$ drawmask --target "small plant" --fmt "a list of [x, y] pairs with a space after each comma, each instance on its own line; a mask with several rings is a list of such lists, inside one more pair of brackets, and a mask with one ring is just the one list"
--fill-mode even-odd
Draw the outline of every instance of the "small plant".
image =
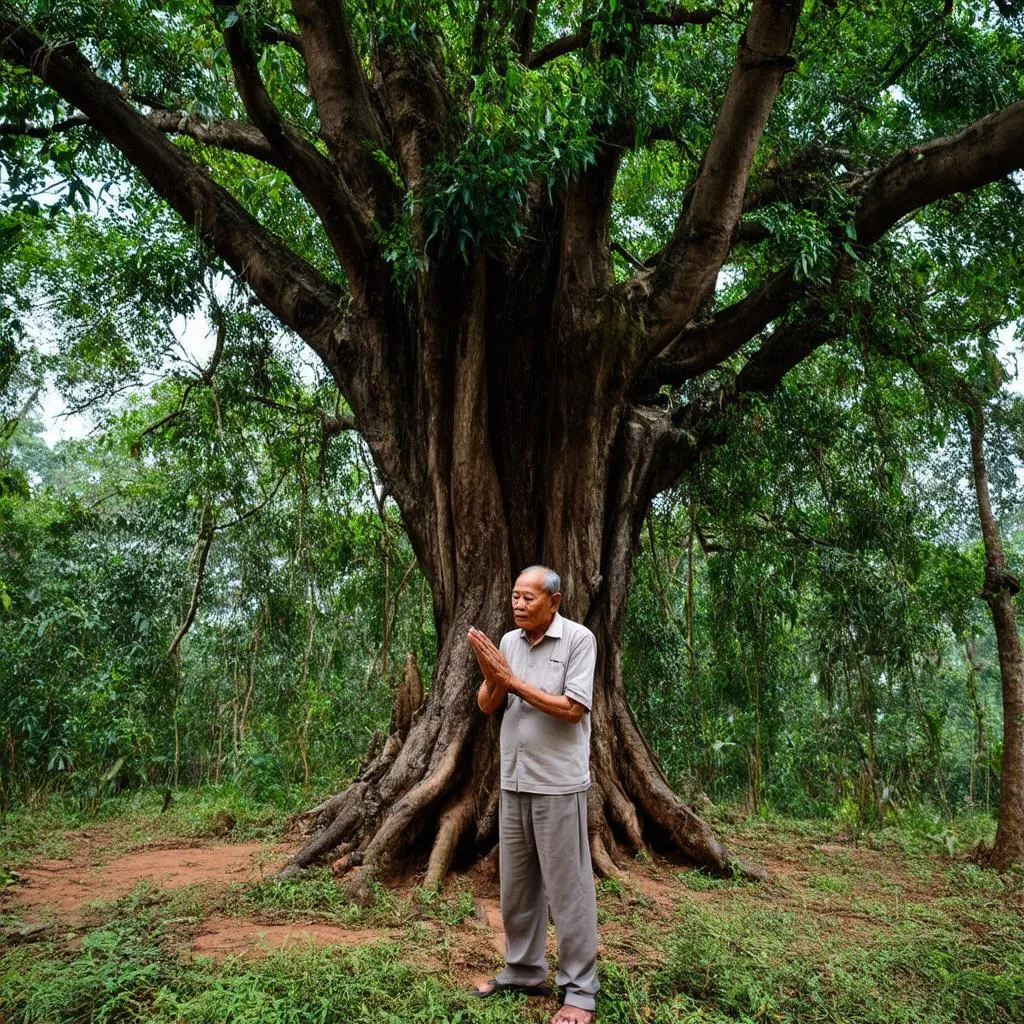
[[848, 880], [837, 876], [827, 875], [821, 875], [819, 876], [813, 876], [807, 880], [808, 886], [819, 891], [841, 894], [849, 893], [850, 885]]
[[625, 890], [622, 882], [618, 877], [610, 876], [599, 881], [596, 887], [599, 896], [610, 896], [618, 899], [622, 897]]

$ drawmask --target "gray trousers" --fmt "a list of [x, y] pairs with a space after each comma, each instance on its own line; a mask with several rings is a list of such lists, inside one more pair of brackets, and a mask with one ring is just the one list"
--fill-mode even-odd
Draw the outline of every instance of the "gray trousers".
[[520, 793], [502, 790], [500, 802], [499, 839], [500, 898], [506, 941], [506, 967], [498, 977], [499, 982], [527, 985], [541, 984], [547, 981], [546, 932], [549, 904], [557, 936], [559, 962], [556, 983], [566, 989], [565, 1003], [593, 1011], [599, 985], [596, 972], [597, 932], [596, 900], [587, 830], [587, 793], [559, 795]]

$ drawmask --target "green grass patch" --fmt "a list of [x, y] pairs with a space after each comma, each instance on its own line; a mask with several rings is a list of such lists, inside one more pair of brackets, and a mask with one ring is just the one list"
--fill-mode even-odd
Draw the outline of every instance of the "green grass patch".
[[850, 881], [843, 877], [832, 875], [822, 875], [818, 876], [812, 876], [806, 880], [809, 887], [818, 891], [844, 895], [850, 892]]
[[740, 876], [724, 877], [711, 874], [701, 869], [678, 871], [674, 876], [692, 891], [699, 892], [742, 888], [751, 884]]
[[613, 968], [606, 970], [604, 1023], [643, 1020], [655, 1024], [674, 1022], [774, 1022], [778, 1024], [950, 1024], [1019, 1022], [1024, 1000], [1024, 940], [1003, 934], [969, 940], [953, 931], [913, 924], [880, 936], [818, 933], [801, 925], [793, 913], [753, 909], [741, 915], [727, 916], [692, 906], [668, 947], [666, 967], [650, 974]]

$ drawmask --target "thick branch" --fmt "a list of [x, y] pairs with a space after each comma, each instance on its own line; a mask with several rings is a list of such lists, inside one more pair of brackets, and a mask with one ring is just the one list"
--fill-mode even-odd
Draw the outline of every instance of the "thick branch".
[[[900, 153], [879, 170], [856, 180], [860, 196], [853, 219], [858, 246], [863, 249], [877, 241], [906, 215], [944, 196], [981, 187], [1024, 167], [1024, 100], [983, 118], [957, 134], [935, 140]], [[786, 311], [790, 304], [806, 289], [795, 279], [792, 266], [775, 274], [762, 288], [715, 315], [709, 322], [690, 325], [653, 361], [639, 380], [636, 391], [643, 393], [664, 384], [679, 384], [720, 364]], [[842, 256], [832, 277], [835, 281], [849, 269], [849, 257]]]
[[11, 19], [0, 18], [0, 57], [28, 69], [89, 118], [94, 127], [129, 160], [186, 223], [192, 225], [254, 291], [262, 303], [303, 338], [341, 378], [346, 367], [335, 345], [335, 330], [342, 293], [322, 275], [256, 222], [227, 191], [213, 182], [208, 173], [172, 143], [125, 100], [118, 90], [98, 77], [72, 46], [50, 47], [29, 30]]
[[252, 125], [245, 122], [232, 119], [205, 121], [197, 117], [163, 109], [151, 111], [145, 118], [149, 123], [165, 134], [179, 134], [187, 136], [203, 144], [250, 156], [286, 172], [287, 168], [281, 153], [273, 148], [264, 134]]
[[375, 219], [386, 220], [384, 213], [396, 199], [396, 190], [386, 169], [374, 154], [388, 150], [387, 139], [371, 105], [369, 89], [342, 0], [293, 0], [292, 8], [300, 29], [309, 82], [320, 118], [321, 134], [336, 165], [362, 208], [365, 221], [369, 224]]
[[693, 325], [682, 332], [674, 344], [652, 363], [640, 378], [636, 390], [639, 394], [654, 390], [664, 384], [678, 385], [722, 363], [788, 309], [790, 305], [803, 291], [803, 286], [795, 280], [791, 267], [772, 276], [763, 287], [716, 314], [711, 320]]
[[531, 51], [536, 23], [538, 0], [520, 0], [520, 8], [514, 24], [513, 41], [520, 60], [527, 64]]
[[682, 330], [713, 290], [720, 269], [730, 249], [734, 229], [742, 211], [744, 193], [752, 162], [786, 72], [794, 66], [790, 51], [803, 0], [756, 0], [749, 25], [739, 43], [738, 57], [713, 136], [692, 191], [691, 201], [683, 212], [652, 283], [650, 349], [641, 355], [642, 361], [663, 348]]
[[731, 386], [723, 387], [711, 400], [695, 401], [678, 410], [672, 418], [677, 430], [660, 454], [655, 480], [655, 493], [671, 486], [685, 470], [693, 466], [704, 451], [725, 442], [743, 409], [755, 394], [768, 395], [776, 388], [788, 372], [831, 337], [828, 320], [822, 310], [815, 308], [796, 324], [779, 327], [748, 360]]
[[[553, 60], [570, 52], [584, 48], [591, 42], [594, 26], [594, 18], [584, 21], [576, 31], [557, 38], [530, 56], [526, 66], [536, 69]], [[690, 10], [679, 6], [660, 12], [643, 11], [639, 20], [644, 25], [678, 26], [693, 24], [707, 24], [721, 13], [718, 9]]]
[[294, 32], [270, 25], [263, 25], [260, 30], [260, 39], [269, 44], [281, 43], [290, 47], [304, 57], [304, 49], [301, 36]]
[[[259, 73], [255, 55], [245, 36], [244, 22], [239, 19], [224, 31], [225, 46], [231, 61], [237, 89], [250, 118], [279, 156], [280, 164], [308, 200], [320, 219], [328, 236], [352, 283], [358, 292], [365, 279], [365, 267], [373, 248], [372, 237], [352, 194], [335, 173], [334, 168], [296, 127], [286, 122], [272, 101]], [[233, 9], [233, 0], [215, 0], [219, 5]]]
[[907, 214], [940, 198], [959, 192], [969, 191], [990, 183], [1024, 167], [1024, 99], [997, 112], [982, 118], [955, 135], [936, 139], [903, 152], [866, 179], [854, 221], [860, 245], [871, 245]]
[[406, 46], [392, 41], [378, 47], [374, 57], [376, 69], [383, 84], [394, 140], [395, 159], [406, 188], [414, 192], [419, 189], [430, 166], [434, 161], [442, 143], [442, 126], [449, 121], [449, 101], [440, 62], [432, 58], [426, 39], [422, 46]]

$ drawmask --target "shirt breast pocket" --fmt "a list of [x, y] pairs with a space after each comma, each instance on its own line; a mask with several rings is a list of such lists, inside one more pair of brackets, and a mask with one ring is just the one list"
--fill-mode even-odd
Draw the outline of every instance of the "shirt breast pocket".
[[555, 695], [563, 695], [565, 686], [565, 662], [561, 659], [552, 658], [547, 661], [543, 686], [545, 692]]

